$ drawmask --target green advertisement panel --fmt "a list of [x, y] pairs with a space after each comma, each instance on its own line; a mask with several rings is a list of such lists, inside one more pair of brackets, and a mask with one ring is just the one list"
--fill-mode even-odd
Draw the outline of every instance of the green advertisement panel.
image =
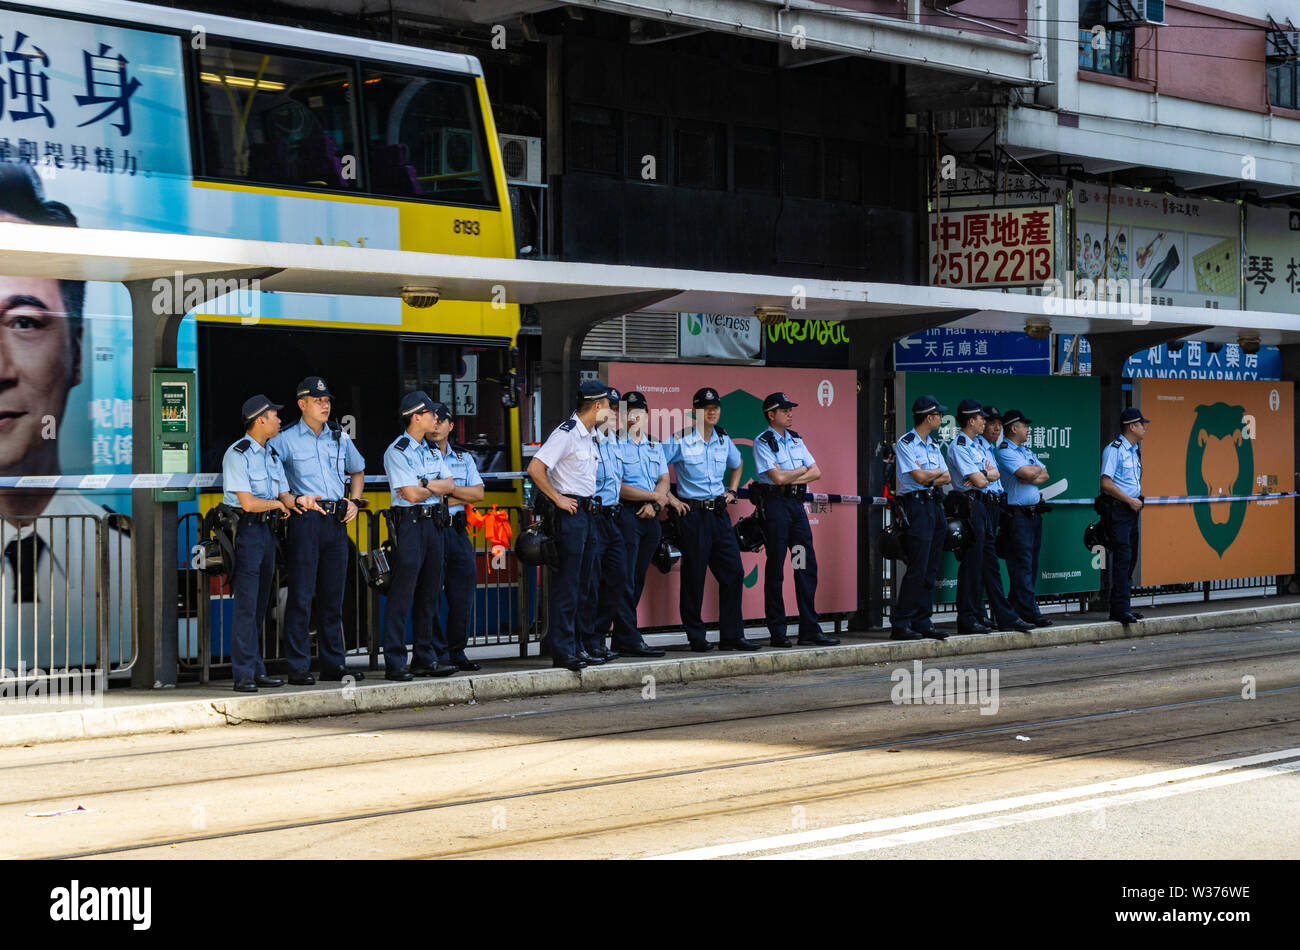
[[[1098, 492], [1100, 463], [1099, 380], [1089, 377], [1055, 377], [921, 372], [896, 374], [897, 436], [912, 429], [910, 407], [921, 394], [931, 394], [949, 409], [936, 436], [946, 454], [948, 445], [957, 433], [956, 407], [964, 398], [975, 398], [1002, 411], [1018, 409], [1032, 420], [1029, 445], [1049, 471], [1049, 481], [1041, 487], [1044, 499], [1093, 498]], [[1093, 591], [1100, 587], [1100, 565], [1082, 543], [1084, 528], [1096, 517], [1090, 505], [1057, 506], [1045, 515], [1036, 594], [1051, 595]], [[955, 602], [958, 562], [952, 553], [945, 553], [936, 587], [936, 602]], [[1007, 581], [1006, 567], [1002, 562], [1003, 580]]]

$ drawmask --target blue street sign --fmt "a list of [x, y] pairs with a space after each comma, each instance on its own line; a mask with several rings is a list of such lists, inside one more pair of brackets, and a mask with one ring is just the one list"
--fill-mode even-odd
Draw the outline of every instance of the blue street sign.
[[[1223, 344], [1216, 352], [1210, 352], [1204, 341], [1186, 341], [1181, 350], [1171, 350], [1164, 345], [1141, 350], [1131, 355], [1124, 365], [1123, 378], [1164, 378], [1230, 380], [1280, 380], [1282, 368], [1280, 350], [1275, 346], [1262, 346], [1257, 354], [1245, 354], [1238, 344]], [[1070, 373], [1070, 351], [1073, 335], [1058, 335], [1058, 363], [1063, 373]], [[1090, 375], [1092, 359], [1087, 337], [1079, 341], [1079, 375]]]
[[923, 371], [992, 374], [1049, 374], [1051, 349], [1048, 340], [1032, 340], [1025, 333], [941, 327], [914, 334], [897, 341], [894, 348], [895, 368], [899, 371]]

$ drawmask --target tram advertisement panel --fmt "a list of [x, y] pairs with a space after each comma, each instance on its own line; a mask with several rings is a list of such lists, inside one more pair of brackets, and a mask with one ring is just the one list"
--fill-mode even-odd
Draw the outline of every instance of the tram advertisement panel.
[[[809, 490], [829, 494], [857, 494], [857, 416], [855, 371], [631, 363], [609, 363], [609, 384], [623, 392], [636, 390], [645, 394], [651, 413], [651, 434], [657, 441], [674, 436], [690, 423], [692, 395], [703, 386], [716, 387], [723, 408], [719, 424], [735, 442], [743, 461], [741, 486], [747, 486], [754, 476], [753, 442], [768, 427], [761, 402], [770, 392], [783, 391], [796, 404], [793, 427], [806, 442], [823, 475]], [[807, 506], [819, 571], [816, 607], [823, 615], [857, 610], [856, 567], [859, 550], [856, 506], [811, 502]], [[679, 625], [679, 569], [665, 575], [650, 567], [638, 615], [638, 623], [646, 627]], [[763, 571], [765, 552], [741, 553], [744, 576], [743, 613], [747, 619], [763, 618]], [[784, 590], [787, 616], [797, 615], [791, 562], [787, 557]], [[716, 583], [706, 583], [703, 615], [707, 622], [718, 617]], [[730, 511], [733, 523], [753, 511], [749, 502], [742, 499]]]
[[[1016, 408], [1031, 418], [1029, 445], [1047, 468], [1051, 478], [1041, 488], [1044, 500], [1095, 497], [1099, 483], [1100, 447], [1099, 414], [1100, 397], [1099, 380], [1086, 377], [1024, 377], [1013, 375], [975, 375], [967, 373], [900, 373], [896, 375], [897, 437], [912, 429], [911, 406], [918, 396], [929, 393], [949, 408], [935, 437], [945, 452], [957, 433], [956, 408], [963, 398], [975, 398], [1004, 412]], [[1099, 562], [1082, 544], [1083, 531], [1095, 515], [1091, 506], [1057, 506], [1042, 517], [1044, 526], [1036, 590], [1040, 596], [1095, 591], [1100, 585]], [[945, 552], [936, 589], [937, 602], [955, 602], [958, 562], [953, 554]], [[1002, 562], [1004, 582], [1008, 579]]]
[[[1150, 421], [1142, 447], [1144, 495], [1150, 496], [1246, 496], [1295, 490], [1293, 381], [1134, 380], [1134, 401]], [[1244, 500], [1212, 503], [1151, 505], [1142, 510], [1140, 584], [1144, 586], [1294, 573], [1294, 499]]]

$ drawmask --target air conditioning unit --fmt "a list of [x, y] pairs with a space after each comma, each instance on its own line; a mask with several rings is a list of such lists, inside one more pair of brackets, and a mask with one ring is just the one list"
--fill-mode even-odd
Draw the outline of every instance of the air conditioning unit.
[[1126, 24], [1131, 25], [1150, 24], [1163, 25], [1165, 21], [1165, 0], [1109, 0], [1110, 14], [1110, 22], [1116, 24]]
[[1266, 49], [1267, 58], [1271, 60], [1290, 60], [1300, 58], [1300, 30], [1271, 29], [1267, 34]]
[[542, 151], [542, 139], [534, 137], [506, 134], [499, 134], [498, 138], [507, 181], [534, 184], [543, 184]]
[[474, 171], [477, 167], [474, 133], [465, 129], [444, 128], [439, 131], [439, 144], [438, 151], [440, 166], [436, 174], [449, 175]]

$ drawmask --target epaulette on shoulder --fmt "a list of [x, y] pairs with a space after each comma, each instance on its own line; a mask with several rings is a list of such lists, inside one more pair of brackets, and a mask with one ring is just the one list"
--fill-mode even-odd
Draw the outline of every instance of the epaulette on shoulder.
[[903, 436], [901, 441], [905, 443], [910, 443], [915, 440], [917, 434], [913, 431], [909, 431], [908, 433]]
[[278, 454], [275, 448], [268, 443], [266, 447], [269, 453], [273, 458], [279, 458]]
[[794, 430], [787, 430], [788, 434], [795, 439], [799, 439], [800, 437], [799, 433]]
[[967, 444], [967, 441], [964, 434], [959, 434], [956, 439], [956, 444], [963, 446]]
[[715, 430], [718, 434], [720, 438], [723, 437], [727, 437], [727, 433], [723, 427], [719, 426], [715, 426]]
[[1116, 448], [1121, 448], [1121, 442], [1120, 438], [1116, 438], [1109, 446]]
[[576, 420], [571, 418], [561, 423], [558, 427], [558, 429], [566, 432], [571, 431], [576, 427]]
[[1010, 444], [1008, 440], [1003, 440], [998, 447], [1000, 449], [1006, 449], [1010, 448]]
[[233, 448], [241, 454], [247, 451], [251, 444], [249, 439], [245, 438], [234, 444]]
[[448, 442], [449, 451], [455, 453], [459, 457], [464, 453], [469, 452], [468, 448], [462, 445]]
[[407, 447], [412, 443], [408, 436], [403, 435], [394, 443], [394, 447], [401, 451], [405, 451]]
[[779, 445], [774, 433], [768, 431], [763, 434], [762, 439], [771, 449], [773, 452], [778, 451]]

